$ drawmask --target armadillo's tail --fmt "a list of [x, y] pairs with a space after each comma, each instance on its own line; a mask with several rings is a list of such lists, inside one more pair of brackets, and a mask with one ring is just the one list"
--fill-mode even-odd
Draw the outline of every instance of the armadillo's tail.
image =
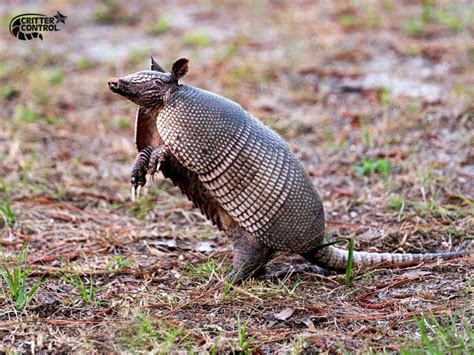
[[[425, 261], [440, 259], [451, 259], [470, 255], [468, 250], [461, 251], [442, 253], [414, 254], [371, 253], [353, 251], [353, 268], [357, 268], [366, 267], [374, 265], [389, 267], [407, 266]], [[321, 267], [332, 270], [339, 271], [345, 270], [348, 259], [348, 251], [331, 246], [327, 246], [306, 254], [304, 256], [309, 261]]]

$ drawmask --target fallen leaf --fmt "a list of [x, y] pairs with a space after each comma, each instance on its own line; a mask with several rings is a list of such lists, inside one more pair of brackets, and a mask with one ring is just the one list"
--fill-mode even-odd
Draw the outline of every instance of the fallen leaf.
[[307, 318], [303, 320], [302, 323], [305, 324], [308, 329], [308, 331], [316, 333], [317, 331], [315, 327], [314, 323], [311, 318]]
[[276, 320], [284, 321], [290, 318], [293, 314], [295, 310], [291, 308], [286, 308], [274, 316]]
[[405, 273], [403, 276], [409, 279], [415, 279], [432, 274], [432, 272], [419, 270], [413, 270], [415, 271], [410, 271]]

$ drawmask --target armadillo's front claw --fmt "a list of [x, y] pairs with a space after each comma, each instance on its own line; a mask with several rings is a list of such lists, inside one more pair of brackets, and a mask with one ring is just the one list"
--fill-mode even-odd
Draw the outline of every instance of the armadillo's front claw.
[[170, 154], [168, 147], [164, 145], [160, 145], [155, 148], [151, 154], [148, 164], [148, 174], [153, 177], [155, 177], [154, 176], [158, 170], [160, 163], [166, 160]]
[[159, 167], [159, 163], [157, 161], [156, 163], [152, 165], [152, 164], [150, 161], [147, 172], [152, 178], [153, 181], [156, 173], [157, 172]]
[[130, 197], [132, 202], [135, 202], [136, 200], [136, 190], [135, 186], [132, 185], [131, 191], [131, 195]]
[[134, 202], [138, 196], [139, 198], [141, 190], [146, 183], [146, 179], [147, 169], [150, 157], [152, 151], [152, 147], [147, 147], [140, 152], [135, 160], [134, 164], [132, 168], [131, 179], [132, 190], [131, 191], [131, 198]]
[[138, 193], [139, 181], [137, 177], [132, 174], [131, 181], [132, 188], [131, 186], [131, 199], [134, 203], [135, 202], [138, 196]]
[[139, 197], [140, 197], [143, 186], [146, 184], [146, 180], [145, 176], [146, 172], [141, 174], [143, 175], [139, 177], [138, 177], [133, 174], [133, 172], [132, 171], [131, 184], [132, 185], [131, 192], [131, 199], [133, 202]]
[[157, 172], [159, 168], [159, 163], [158, 163], [155, 165], [151, 166], [151, 163], [149, 166], [147, 172], [150, 176], [152, 180], [153, 181]]

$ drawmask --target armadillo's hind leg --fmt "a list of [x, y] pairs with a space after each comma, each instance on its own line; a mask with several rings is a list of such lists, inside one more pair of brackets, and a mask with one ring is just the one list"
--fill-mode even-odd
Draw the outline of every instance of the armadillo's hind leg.
[[256, 276], [264, 272], [264, 266], [271, 258], [274, 252], [273, 250], [260, 244], [257, 239], [243, 229], [239, 228], [232, 232], [232, 237], [234, 241], [233, 260], [233, 265], [232, 270], [228, 277], [229, 280], [234, 283], [239, 283], [245, 279], [252, 276]]
[[131, 194], [132, 201], [136, 200], [136, 197], [140, 195], [140, 191], [142, 187], [146, 184], [146, 177], [148, 165], [153, 149], [151, 146], [147, 146], [139, 152], [136, 158], [132, 167], [131, 180], [132, 189]]
[[148, 168], [148, 173], [152, 178], [153, 180], [154, 175], [158, 169], [159, 164], [167, 159], [171, 156], [171, 153], [167, 145], [162, 144], [162, 145], [157, 146], [152, 152], [149, 160], [147, 170]]

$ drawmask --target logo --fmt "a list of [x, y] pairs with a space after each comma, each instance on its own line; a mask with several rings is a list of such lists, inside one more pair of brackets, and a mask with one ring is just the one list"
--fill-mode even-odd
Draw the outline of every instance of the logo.
[[57, 14], [51, 17], [41, 14], [32, 13], [19, 15], [12, 19], [9, 26], [10, 32], [13, 36], [20, 40], [30, 40], [36, 38], [43, 40], [42, 32], [53, 32], [61, 30], [57, 27], [59, 22], [64, 23], [67, 18], [68, 17], [63, 15], [57, 10]]

